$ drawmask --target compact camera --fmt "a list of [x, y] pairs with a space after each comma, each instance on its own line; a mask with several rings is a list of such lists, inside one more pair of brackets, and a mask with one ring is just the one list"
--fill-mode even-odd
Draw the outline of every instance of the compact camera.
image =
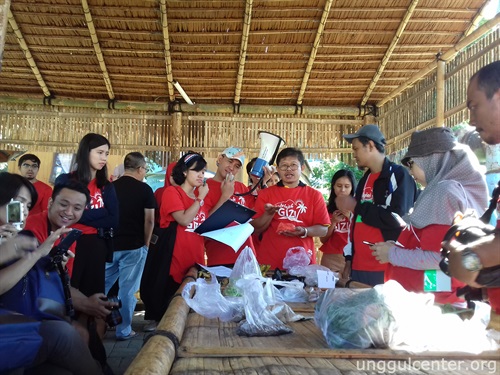
[[23, 202], [11, 200], [6, 207], [6, 215], [8, 223], [14, 226], [17, 230], [21, 230], [24, 219]]
[[107, 301], [118, 303], [118, 306], [114, 306], [110, 308], [111, 312], [106, 318], [106, 322], [109, 327], [114, 327], [121, 323], [122, 323], [122, 316], [119, 310], [122, 306], [122, 303], [120, 299], [116, 296], [112, 296], [107, 298]]

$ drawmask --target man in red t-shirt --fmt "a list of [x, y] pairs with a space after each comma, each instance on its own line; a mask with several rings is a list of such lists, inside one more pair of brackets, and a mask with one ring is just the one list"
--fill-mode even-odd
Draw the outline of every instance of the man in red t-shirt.
[[[206, 204], [210, 207], [210, 214], [217, 210], [225, 201], [230, 200], [249, 208], [253, 208], [255, 198], [250, 194], [246, 194], [249, 190], [245, 184], [235, 180], [235, 176], [239, 173], [244, 164], [245, 158], [244, 152], [241, 148], [233, 147], [227, 147], [217, 159], [217, 170], [215, 176], [207, 181], [209, 192], [205, 199]], [[219, 265], [233, 265], [243, 249], [248, 246], [255, 252], [251, 236], [249, 237], [236, 253], [230, 246], [217, 241], [209, 239], [204, 240], [208, 266]]]
[[18, 165], [20, 175], [26, 178], [32, 183], [36, 190], [38, 195], [37, 201], [34, 207], [31, 208], [30, 213], [32, 215], [47, 210], [49, 198], [51, 197], [52, 193], [52, 188], [48, 185], [36, 179], [38, 173], [41, 162], [37, 156], [33, 154], [25, 154], [19, 158]]
[[351, 196], [340, 196], [336, 198], [336, 203], [339, 210], [353, 212], [354, 216], [351, 229], [352, 245], [352, 254], [346, 254], [346, 269], [342, 275], [350, 275], [352, 280], [371, 285], [383, 284], [387, 264], [381, 264], [373, 255], [368, 242], [374, 243], [397, 239], [401, 231], [403, 222], [399, 218], [408, 213], [416, 198], [416, 184], [405, 168], [389, 161], [385, 156], [385, 139], [377, 125], [364, 125], [356, 133], [343, 136], [352, 146], [355, 159], [359, 168], [366, 168], [366, 172], [360, 181], [356, 190], [355, 198]]
[[257, 252], [257, 259], [260, 264], [267, 264], [274, 268], [283, 268], [283, 261], [289, 249], [295, 247], [303, 247], [309, 255], [311, 264], [316, 263], [316, 251], [313, 237], [324, 237], [331, 222], [323, 197], [320, 192], [306, 185], [300, 181], [301, 174], [305, 167], [305, 160], [302, 152], [294, 148], [285, 148], [277, 155], [277, 165], [281, 180], [278, 184], [259, 191], [255, 207], [256, 214], [252, 223], [257, 235], [262, 234], [262, 240]]
[[[467, 93], [467, 103], [470, 113], [470, 125], [475, 127], [483, 141], [491, 145], [500, 144], [500, 61], [496, 61], [483, 67], [471, 77]], [[500, 222], [497, 220], [497, 231], [491, 239], [475, 246], [463, 245], [455, 241], [443, 243], [443, 247], [447, 248], [450, 252], [449, 257], [449, 271], [453, 277], [474, 287], [482, 287], [476, 281], [482, 268], [491, 268], [500, 266]], [[500, 282], [498, 278], [487, 288], [490, 304], [495, 312], [500, 314], [500, 288], [491, 286], [498, 286]], [[500, 215], [500, 202], [497, 202], [497, 211]]]
[[[70, 181], [64, 184], [56, 185], [52, 196], [48, 202], [48, 210], [34, 215], [30, 213], [26, 221], [25, 230], [32, 232], [39, 242], [42, 243], [49, 237], [50, 233], [62, 227], [70, 227], [79, 221], [86, 206], [90, 201], [88, 189], [80, 183], [75, 181]], [[115, 303], [105, 301], [106, 295], [102, 293], [95, 294], [89, 297], [86, 296], [77, 289], [70, 287], [74, 308], [76, 310], [95, 317], [105, 318], [111, 311], [109, 308], [113, 307]], [[70, 276], [73, 258], [71, 258], [67, 265]], [[71, 251], [75, 252], [76, 242], [70, 248]]]

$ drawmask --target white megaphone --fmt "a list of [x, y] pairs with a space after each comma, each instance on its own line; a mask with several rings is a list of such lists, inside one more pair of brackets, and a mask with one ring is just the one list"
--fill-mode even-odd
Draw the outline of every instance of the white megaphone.
[[262, 178], [264, 174], [263, 168], [268, 165], [272, 164], [277, 155], [277, 153], [281, 145], [286, 143], [281, 137], [274, 134], [264, 131], [259, 131], [259, 137], [261, 140], [261, 147], [259, 155], [252, 168], [251, 174], [259, 178]]

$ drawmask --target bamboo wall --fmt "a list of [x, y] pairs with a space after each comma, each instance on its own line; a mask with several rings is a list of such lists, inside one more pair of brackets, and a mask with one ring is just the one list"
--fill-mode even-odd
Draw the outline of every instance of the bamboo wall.
[[[389, 142], [387, 149], [388, 153], [397, 153], [398, 157], [409, 144], [411, 133], [417, 129], [422, 130], [436, 125], [436, 70], [433, 73], [424, 78], [395, 98], [380, 108], [379, 115], [379, 123]], [[469, 115], [466, 106], [466, 94], [469, 78], [483, 66], [500, 58], [500, 30], [496, 29], [485, 36], [456, 55], [454, 59], [446, 64], [445, 89], [445, 126], [450, 127], [469, 120]]]

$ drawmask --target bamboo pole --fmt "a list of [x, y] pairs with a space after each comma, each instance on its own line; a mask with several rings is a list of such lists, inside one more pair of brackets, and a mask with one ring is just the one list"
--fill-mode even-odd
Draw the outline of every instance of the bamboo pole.
[[313, 45], [302, 81], [301, 86], [297, 100], [297, 104], [300, 105], [302, 104], [307, 85], [313, 66], [316, 56], [318, 50], [320, 45], [321, 40], [329, 14], [333, 0], [328, 0], [325, 4], [320, 22], [318, 27]]
[[182, 112], [175, 112], [172, 116], [173, 120], [172, 125], [172, 132], [171, 136], [172, 142], [171, 146], [172, 154], [171, 152], [172, 160], [176, 161], [180, 159], [181, 148], [182, 142], [181, 143], [182, 129]]
[[87, 27], [90, 33], [90, 35], [96, 56], [100, 66], [104, 82], [110, 99], [115, 99], [115, 96], [104, 58], [99, 42], [94, 24], [87, 0], [81, 0]]
[[[500, 23], [500, 12], [496, 16], [484, 24], [475, 31], [459, 41], [458, 43], [444, 53], [441, 57], [442, 60], [447, 61], [451, 60], [457, 53], [487, 33]], [[380, 107], [392, 99], [417, 81], [426, 76], [426, 75], [437, 67], [437, 62], [434, 61], [413, 75], [404, 83], [394, 90], [388, 95], [377, 103], [377, 107]]]
[[435, 127], [440, 127], [444, 126], [445, 116], [444, 118], [445, 112], [445, 89], [444, 91], [445, 85], [445, 77], [446, 63], [438, 57], [437, 66], [436, 89], [436, 118]]
[[[171, 339], [162, 335], [155, 335], [149, 339], [130, 365], [124, 374], [126, 375], [168, 374], [176, 357], [176, 347]], [[157, 331], [169, 332], [176, 338], [178, 343], [181, 341], [185, 328], [187, 316], [190, 309], [182, 297], [179, 295], [173, 298], [166, 312], [157, 327]], [[196, 268], [192, 267], [185, 276], [191, 279], [185, 279], [175, 294], [180, 294], [186, 284], [196, 278], [197, 274]]]
[[409, 6], [385, 54], [376, 72], [363, 97], [361, 102], [361, 106], [364, 106], [367, 102], [377, 83], [385, 69], [385, 68], [391, 57], [393, 52], [397, 45], [406, 27], [418, 4], [419, 0], [413, 0]]
[[0, 56], [4, 56], [3, 55], [5, 44], [5, 38], [7, 29], [8, 19], [8, 15], [10, 7], [11, 1], [9, 0], [0, 0]]
[[161, 21], [164, 45], [164, 54], [166, 70], [168, 84], [168, 94], [171, 102], [175, 100], [175, 96], [173, 84], [173, 78], [172, 67], [170, 46], [169, 39], [168, 22], [167, 15], [166, 0], [160, 0]]
[[246, 0], [246, 4], [244, 20], [240, 51], [237, 79], [235, 91], [234, 102], [235, 104], [239, 104], [240, 100], [243, 78], [246, 60], [248, 42], [250, 29], [250, 25], [252, 16], [252, 12], [253, 0]]
[[21, 49], [23, 52], [27, 61], [35, 77], [45, 96], [48, 97], [52, 95], [48, 88], [41, 74], [26, 42], [22, 33], [19, 28], [17, 23], [10, 9], [9, 8], [7, 16], [9, 23], [13, 30], [15, 34]]
[[[354, 106], [305, 106], [303, 109], [303, 114], [311, 115], [334, 116], [352, 116], [356, 117], [364, 115], [364, 110]], [[256, 105], [240, 105], [240, 114], [282, 114], [295, 115], [297, 108], [294, 106], [278, 106]], [[119, 110], [146, 111], [159, 111], [168, 112], [168, 104], [163, 102], [143, 102], [117, 101], [114, 105], [114, 109]], [[185, 113], [234, 113], [234, 107], [230, 104], [196, 104], [192, 106], [188, 104], [180, 103], [181, 111]], [[52, 106], [61, 106], [91, 108], [102, 109], [108, 109], [108, 101], [96, 101], [77, 99], [58, 99], [56, 98], [51, 101]], [[0, 98], [1, 103], [41, 105], [44, 102], [38, 98], [20, 98], [5, 96]]]

